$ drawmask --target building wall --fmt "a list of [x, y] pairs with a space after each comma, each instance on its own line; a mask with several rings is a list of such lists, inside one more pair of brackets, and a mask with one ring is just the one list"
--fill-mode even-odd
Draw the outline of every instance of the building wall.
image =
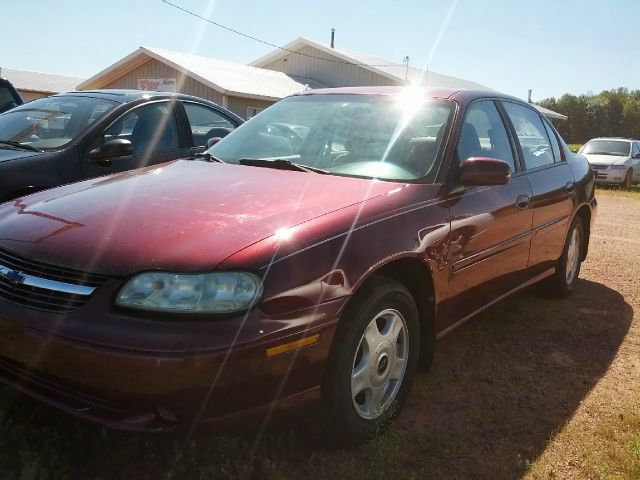
[[37, 92], [26, 90], [16, 89], [20, 95], [24, 102], [28, 102], [37, 99], [56, 94], [58, 92]]
[[178, 85], [178, 92], [195, 96], [207, 99], [222, 105], [222, 94], [196, 80], [183, 74], [177, 70], [166, 65], [154, 59], [151, 59], [145, 63], [115, 80], [107, 84], [101, 88], [116, 89], [138, 89], [138, 78], [176, 78]]
[[[138, 78], [177, 78], [178, 92], [210, 100], [222, 106], [223, 102], [222, 94], [195, 79], [185, 75], [177, 70], [162, 63], [154, 59], [150, 59], [147, 62], [102, 87], [109, 89], [138, 89]], [[239, 97], [227, 96], [227, 108], [243, 118], [247, 118], [247, 111], [248, 107], [253, 107], [259, 109], [265, 108], [275, 102], [260, 100], [255, 100]]]
[[238, 115], [245, 119], [253, 115], [248, 115], [248, 108], [250, 107], [253, 109], [262, 109], [266, 108], [276, 102], [274, 102], [236, 97], [228, 96], [228, 104], [227, 108]]
[[323, 61], [316, 57], [329, 60], [341, 60], [336, 57], [310, 46], [306, 45], [298, 51], [305, 55], [290, 54], [262, 67], [273, 70], [280, 71], [286, 74], [321, 83], [328, 87], [373, 86], [379, 86], [396, 85], [397, 83], [390, 79], [355, 65]]

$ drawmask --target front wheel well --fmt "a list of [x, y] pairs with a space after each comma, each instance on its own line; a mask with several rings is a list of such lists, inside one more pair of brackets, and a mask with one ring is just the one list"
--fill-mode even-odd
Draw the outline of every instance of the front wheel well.
[[421, 336], [420, 355], [418, 367], [419, 371], [428, 371], [432, 363], [435, 345], [435, 290], [431, 272], [425, 264], [414, 258], [403, 258], [391, 262], [381, 267], [362, 284], [360, 289], [376, 275], [388, 277], [393, 279], [407, 288], [411, 294], [417, 306], [419, 315]]

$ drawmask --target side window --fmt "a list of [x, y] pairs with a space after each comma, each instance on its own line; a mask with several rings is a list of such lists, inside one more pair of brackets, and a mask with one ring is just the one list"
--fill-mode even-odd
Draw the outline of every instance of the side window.
[[640, 153], [640, 143], [633, 143], [632, 154], [632, 158], [638, 158], [638, 156]]
[[178, 131], [176, 120], [173, 110], [167, 102], [144, 105], [129, 112], [106, 129], [104, 133], [104, 141], [120, 138], [128, 140], [133, 144], [134, 154], [142, 154], [156, 151], [175, 150], [179, 148]]
[[503, 121], [493, 101], [487, 100], [474, 103], [468, 108], [464, 122], [462, 126], [457, 148], [458, 157], [461, 162], [470, 157], [489, 157], [502, 160], [509, 164], [512, 170], [516, 171], [514, 155], [511, 146]]
[[561, 162], [562, 158], [559, 144], [557, 138], [553, 129], [547, 122], [543, 120], [543, 124], [546, 130], [548, 136], [551, 143], [553, 155], [556, 162]]
[[195, 103], [187, 102], [183, 103], [187, 115], [193, 139], [193, 145], [197, 147], [206, 146], [208, 139], [215, 137], [223, 137], [235, 129], [236, 125], [230, 121], [220, 113], [207, 107]]
[[527, 170], [554, 163], [553, 149], [552, 147], [544, 125], [539, 115], [533, 110], [527, 107], [510, 102], [504, 102], [504, 106], [513, 124], [523, 153], [525, 166]]

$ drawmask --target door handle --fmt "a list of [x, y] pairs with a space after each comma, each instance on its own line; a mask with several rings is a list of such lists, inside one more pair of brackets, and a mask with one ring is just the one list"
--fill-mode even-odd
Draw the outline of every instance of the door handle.
[[518, 196], [516, 200], [516, 205], [519, 209], [523, 209], [524, 210], [528, 208], [530, 203], [530, 197], [527, 195], [522, 195]]
[[574, 181], [570, 181], [566, 183], [565, 188], [566, 191], [570, 192], [574, 189], [575, 185], [575, 183]]

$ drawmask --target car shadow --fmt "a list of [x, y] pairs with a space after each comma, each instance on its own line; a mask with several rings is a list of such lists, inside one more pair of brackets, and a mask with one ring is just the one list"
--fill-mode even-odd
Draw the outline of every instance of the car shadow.
[[347, 450], [331, 449], [317, 441], [314, 422], [279, 424], [267, 431], [218, 436], [199, 432], [195, 436], [135, 434], [110, 431], [79, 421], [0, 388], [0, 480], [4, 469], [17, 478], [32, 467], [41, 478], [54, 471], [70, 478], [101, 476], [105, 478], [397, 478], [462, 478], [511, 479], [521, 477], [546, 447], [550, 439], [571, 418], [579, 405], [608, 369], [632, 322], [633, 310], [620, 293], [596, 282], [580, 280], [573, 295], [567, 300], [546, 299], [532, 288], [497, 304], [438, 341], [432, 372], [417, 375], [406, 407], [390, 431], [361, 446]]
[[529, 464], [543, 452], [550, 439], [572, 416], [582, 401], [607, 371], [630, 327], [633, 317], [633, 309], [618, 292], [598, 283], [581, 279], [569, 300], [542, 299], [535, 289], [528, 290], [494, 306], [439, 342], [432, 372], [416, 381], [408, 405], [399, 422], [424, 470], [437, 478], [517, 478], [527, 471]]

